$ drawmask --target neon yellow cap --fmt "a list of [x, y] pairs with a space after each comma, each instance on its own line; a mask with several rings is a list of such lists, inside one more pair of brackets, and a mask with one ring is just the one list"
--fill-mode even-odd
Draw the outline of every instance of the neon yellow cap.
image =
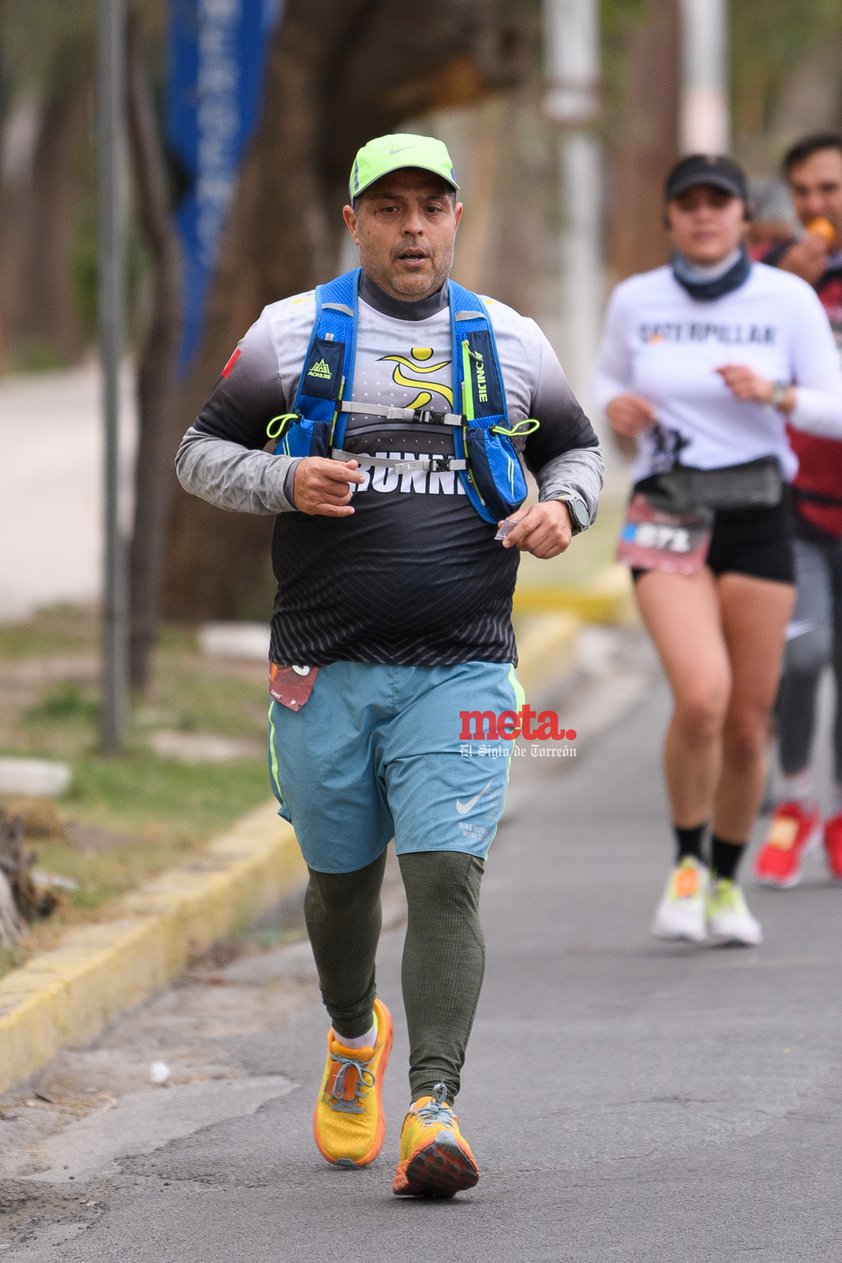
[[459, 187], [455, 179], [452, 160], [444, 143], [432, 137], [410, 134], [391, 134], [370, 140], [357, 153], [352, 169], [349, 184], [349, 191], [352, 201], [379, 178], [395, 170], [407, 168], [418, 168], [439, 176], [458, 191]]

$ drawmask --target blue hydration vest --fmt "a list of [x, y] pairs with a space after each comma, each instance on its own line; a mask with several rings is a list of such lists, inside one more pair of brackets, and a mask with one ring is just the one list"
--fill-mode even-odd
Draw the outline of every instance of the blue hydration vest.
[[[358, 317], [359, 268], [316, 288], [316, 315], [292, 411], [272, 419], [266, 432], [278, 441], [275, 452], [295, 457], [316, 456], [358, 461], [360, 467], [383, 466], [402, 472], [456, 470], [472, 506], [486, 522], [496, 523], [518, 509], [528, 493], [523, 470], [511, 438], [531, 433], [539, 423], [531, 418], [510, 428], [501, 371], [492, 325], [482, 299], [451, 280], [449, 286], [454, 400], [461, 400], [461, 412], [453, 413], [354, 402], [352, 393]], [[355, 412], [397, 420], [452, 426], [453, 453], [403, 460], [344, 451], [348, 414]]]

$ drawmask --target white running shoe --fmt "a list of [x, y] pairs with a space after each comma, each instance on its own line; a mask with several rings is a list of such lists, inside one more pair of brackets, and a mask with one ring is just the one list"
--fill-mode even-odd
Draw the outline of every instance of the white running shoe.
[[671, 871], [663, 896], [656, 909], [650, 932], [655, 938], [667, 940], [687, 940], [693, 942], [703, 942], [707, 937], [706, 898], [709, 885], [709, 874], [705, 865], [693, 857], [687, 856]]
[[708, 931], [712, 941], [721, 945], [726, 944], [758, 945], [762, 943], [762, 930], [759, 923], [749, 910], [742, 890], [734, 881], [726, 879], [714, 879], [710, 886], [707, 899], [707, 915]]

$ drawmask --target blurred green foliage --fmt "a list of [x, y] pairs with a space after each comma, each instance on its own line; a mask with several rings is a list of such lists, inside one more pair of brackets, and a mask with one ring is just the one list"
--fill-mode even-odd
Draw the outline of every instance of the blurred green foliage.
[[4, 0], [0, 7], [0, 44], [3, 50], [3, 74], [4, 90], [0, 96], [3, 107], [21, 92], [38, 97], [43, 95], [57, 71], [70, 75], [77, 73], [79, 56], [90, 58], [94, 45], [96, 0], [33, 0], [25, 4], [17, 0]]
[[[842, 76], [842, 6], [838, 0], [767, 0], [762, 5], [753, 0], [730, 0], [730, 58], [734, 135], [738, 138], [763, 136], [773, 124], [777, 107], [790, 76], [803, 62], [823, 49], [834, 49], [839, 72]], [[834, 128], [834, 120], [816, 118], [815, 131]], [[773, 143], [778, 144], [778, 137], [771, 137]]]
[[[97, 24], [97, 0], [33, 0], [28, 5], [19, 0], [0, 0], [0, 128], [12, 110], [34, 110], [37, 115], [50, 97], [59, 95], [66, 84], [95, 73]], [[82, 152], [73, 193], [74, 198], [70, 262], [75, 304], [87, 342], [95, 341], [97, 318], [97, 248], [96, 244], [97, 178], [95, 119], [92, 108], [90, 131]], [[147, 51], [146, 61], [156, 94], [160, 97], [164, 52], [165, 0], [126, 0], [127, 13], [139, 21]], [[17, 372], [44, 372], [67, 366], [59, 350], [46, 340], [29, 339], [13, 347], [8, 367]], [[146, 267], [144, 249], [133, 215], [128, 218], [127, 256], [129, 301], [128, 334], [132, 341], [139, 318], [137, 297]]]

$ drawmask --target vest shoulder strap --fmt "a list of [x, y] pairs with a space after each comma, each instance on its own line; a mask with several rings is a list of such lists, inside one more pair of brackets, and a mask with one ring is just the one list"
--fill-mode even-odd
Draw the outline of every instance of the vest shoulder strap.
[[316, 314], [293, 405], [292, 411], [316, 421], [332, 421], [337, 417], [339, 400], [350, 397], [352, 391], [357, 325], [359, 269], [354, 269], [316, 288]]
[[451, 335], [453, 354], [454, 410], [459, 406], [469, 423], [480, 423], [484, 429], [492, 424], [508, 422], [508, 411], [493, 326], [486, 307], [479, 296], [451, 280], [449, 284], [450, 298]]
[[[344, 417], [340, 416], [340, 400], [351, 401], [352, 397], [358, 314], [358, 294], [360, 271], [358, 267], [316, 288], [316, 314], [292, 410], [313, 420], [334, 421], [344, 430]], [[449, 287], [454, 409], [470, 422], [486, 424], [507, 421], [507, 407], [493, 327], [485, 305], [478, 295], [451, 280]]]
[[[455, 470], [473, 507], [489, 524], [501, 520], [523, 503], [527, 490], [518, 455], [512, 446], [506, 398], [494, 331], [486, 306], [478, 296], [453, 281], [448, 281], [454, 407], [452, 415], [425, 410], [408, 412], [410, 419], [452, 426], [453, 454], [442, 457], [397, 458], [363, 454], [358, 458], [362, 464], [400, 468], [403, 472]], [[386, 416], [405, 415], [409, 410], [356, 404], [352, 397], [358, 318], [359, 268], [316, 288], [316, 314], [291, 413], [280, 419], [288, 424], [280, 448], [288, 455], [332, 455], [338, 459], [350, 458], [344, 447], [348, 416], [357, 410]]]

